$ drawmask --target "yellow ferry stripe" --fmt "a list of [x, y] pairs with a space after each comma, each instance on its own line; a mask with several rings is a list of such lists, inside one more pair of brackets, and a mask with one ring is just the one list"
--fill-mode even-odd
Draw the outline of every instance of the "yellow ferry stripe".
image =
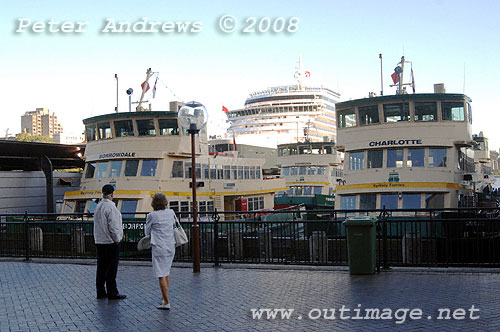
[[329, 185], [332, 183], [326, 182], [320, 182], [304, 181], [297, 181], [293, 182], [286, 182], [287, 185], [294, 184], [318, 184]]
[[386, 189], [409, 188], [443, 188], [456, 189], [460, 189], [463, 187], [460, 185], [455, 183], [433, 182], [386, 182], [384, 183], [373, 183], [361, 184], [343, 185], [337, 186], [337, 191], [347, 190], [364, 189]]
[[[142, 198], [150, 196], [157, 192], [163, 192], [167, 196], [192, 196], [192, 192], [157, 191], [131, 190], [116, 190], [114, 193], [117, 198], [123, 198], [119, 196], [133, 196], [138, 198]], [[232, 192], [197, 192], [197, 196], [224, 196], [245, 195], [260, 194], [280, 191], [289, 190], [288, 186], [283, 188], [274, 188], [263, 190], [244, 191]], [[93, 199], [96, 196], [101, 197], [102, 195], [101, 191], [97, 190], [89, 190], [87, 191], [76, 191], [66, 192], [64, 196], [66, 200], [77, 196], [85, 196], [81, 198], [89, 198], [90, 195]]]

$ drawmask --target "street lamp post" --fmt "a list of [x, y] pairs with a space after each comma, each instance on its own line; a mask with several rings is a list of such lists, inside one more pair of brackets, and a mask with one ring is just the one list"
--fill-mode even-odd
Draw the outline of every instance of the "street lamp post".
[[193, 204], [192, 211], [193, 221], [191, 235], [192, 233], [192, 246], [193, 268], [194, 273], [200, 273], [200, 250], [198, 216], [196, 175], [195, 135], [206, 125], [208, 114], [206, 108], [198, 102], [192, 101], [183, 105], [179, 111], [178, 116], [181, 127], [187, 130], [187, 131], [191, 136], [191, 167], [192, 189]]

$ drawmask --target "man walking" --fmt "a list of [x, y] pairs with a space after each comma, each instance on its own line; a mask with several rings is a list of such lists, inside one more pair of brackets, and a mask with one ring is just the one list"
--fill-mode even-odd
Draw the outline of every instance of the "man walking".
[[120, 213], [113, 202], [113, 198], [114, 186], [107, 184], [102, 187], [103, 198], [98, 204], [94, 213], [94, 239], [97, 250], [97, 264], [96, 281], [97, 299], [102, 299], [107, 297], [110, 300], [120, 300], [126, 298], [126, 295], [119, 294], [116, 283], [116, 279], [119, 257], [119, 243], [123, 236], [122, 217]]

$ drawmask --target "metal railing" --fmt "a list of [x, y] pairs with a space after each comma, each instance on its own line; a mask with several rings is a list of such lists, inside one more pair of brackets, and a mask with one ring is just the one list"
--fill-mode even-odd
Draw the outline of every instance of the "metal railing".
[[[378, 266], [484, 266], [495, 267], [500, 266], [500, 212], [494, 208], [477, 208], [473, 209], [364, 210], [300, 210], [239, 212], [235, 211], [200, 213], [199, 217], [201, 261], [218, 265], [228, 263], [257, 263], [317, 265], [347, 265], [347, 241], [344, 220], [352, 215], [365, 215], [377, 218], [376, 251]], [[0, 214], [0, 256], [23, 257], [28, 260], [33, 257], [64, 258], [94, 258], [96, 253], [93, 237], [93, 222], [91, 214], [26, 214]], [[144, 234], [145, 213], [134, 213], [133, 218], [123, 215], [124, 237], [120, 247], [122, 259], [151, 260], [150, 251], [137, 251], [137, 243]], [[191, 242], [176, 249], [175, 261], [191, 261]], [[179, 217], [187, 235], [191, 237], [191, 216], [189, 212], [180, 212]]]

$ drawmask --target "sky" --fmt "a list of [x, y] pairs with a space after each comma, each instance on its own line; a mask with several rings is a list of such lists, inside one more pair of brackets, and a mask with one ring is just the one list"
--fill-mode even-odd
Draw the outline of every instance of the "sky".
[[[496, 97], [499, 90], [500, 66], [495, 61], [500, 53], [500, 2], [494, 1], [355, 1], [318, 0], [300, 1], [216, 1], [129, 1], [3, 0], [0, 15], [0, 89], [2, 104], [1, 136], [20, 132], [20, 118], [26, 112], [42, 106], [56, 113], [67, 133], [83, 133], [82, 119], [112, 112], [116, 105], [116, 81], [113, 75], [118, 74], [119, 111], [128, 111], [127, 88], [133, 88], [132, 102], [139, 99], [140, 84], [144, 81], [147, 68], [151, 68], [159, 77], [156, 96], [146, 95], [154, 110], [168, 110], [168, 102], [172, 100], [188, 101], [197, 100], [209, 109], [208, 134], [222, 134], [228, 125], [222, 106], [232, 109], [242, 108], [249, 93], [272, 86], [294, 84], [294, 74], [298, 56], [302, 56], [306, 68], [311, 74], [310, 83], [325, 86], [341, 93], [340, 101], [367, 97], [369, 92], [381, 93], [379, 53], [383, 54], [383, 69], [384, 95], [394, 94], [390, 76], [402, 56], [412, 62], [417, 93], [433, 92], [433, 83], [444, 83], [448, 93], [466, 93], [472, 100], [474, 134], [482, 131], [489, 138], [490, 150], [500, 148], [499, 112]], [[158, 22], [169, 29], [179, 23], [189, 24], [187, 31], [116, 32], [119, 23]], [[49, 21], [55, 22], [51, 30], [62, 30], [62, 22], [84, 23], [79, 32], [50, 32]], [[234, 22], [236, 31], [229, 31]], [[235, 20], [226, 21], [229, 14]], [[110, 23], [117, 23], [114, 31]], [[70, 23], [64, 29], [71, 30]]]

